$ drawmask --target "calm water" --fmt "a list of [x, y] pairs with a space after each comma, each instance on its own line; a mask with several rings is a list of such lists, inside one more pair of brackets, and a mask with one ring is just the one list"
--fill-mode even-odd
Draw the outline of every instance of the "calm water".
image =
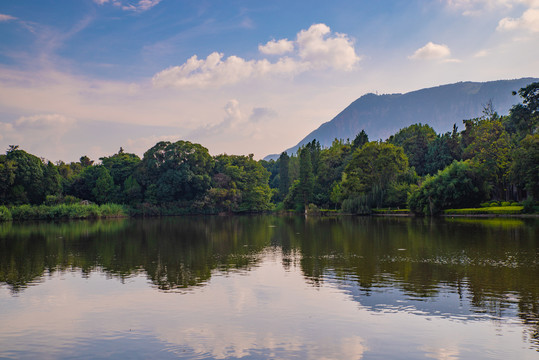
[[0, 358], [59, 359], [67, 358], [304, 359], [539, 359], [539, 220], [510, 219], [475, 220], [471, 219], [352, 218], [246, 217], [187, 217], [141, 220], [120, 220], [92, 222], [0, 224]]

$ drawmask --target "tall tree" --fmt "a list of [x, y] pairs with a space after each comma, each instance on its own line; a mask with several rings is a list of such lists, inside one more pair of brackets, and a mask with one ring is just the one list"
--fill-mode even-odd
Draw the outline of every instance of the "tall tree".
[[343, 178], [343, 187], [348, 195], [371, 192], [376, 188], [381, 190], [385, 190], [390, 182], [395, 181], [399, 175], [403, 174], [408, 169], [408, 160], [402, 148], [391, 144], [375, 142], [371, 142], [358, 149], [353, 153], [352, 158], [346, 167]]
[[396, 134], [387, 139], [389, 143], [402, 147], [408, 158], [410, 166], [413, 166], [419, 175], [423, 175], [427, 173], [427, 169], [425, 168], [426, 158], [428, 152], [429, 144], [436, 139], [436, 134], [433, 128], [426, 124], [424, 125], [418, 123], [402, 129]]
[[211, 184], [211, 173], [214, 162], [207, 149], [200, 145], [185, 141], [178, 141], [174, 143], [168, 142], [160, 142], [146, 152], [141, 163], [141, 170], [139, 176], [141, 183], [149, 193], [147, 195], [153, 199], [160, 202], [190, 201], [204, 194]]
[[510, 173], [512, 181], [516, 184], [519, 189], [525, 189], [528, 196], [534, 199], [539, 199], [539, 134], [534, 134], [532, 135], [527, 135], [520, 143], [513, 153], [513, 161], [511, 165]]
[[303, 147], [299, 152], [299, 167], [300, 165], [299, 174], [299, 200], [303, 206], [308, 205], [312, 198], [314, 182], [313, 168], [311, 158], [312, 153], [310, 147]]
[[290, 187], [290, 176], [289, 172], [290, 158], [287, 152], [282, 152], [279, 158], [279, 179], [280, 177], [279, 189], [280, 199], [283, 200], [286, 196]]

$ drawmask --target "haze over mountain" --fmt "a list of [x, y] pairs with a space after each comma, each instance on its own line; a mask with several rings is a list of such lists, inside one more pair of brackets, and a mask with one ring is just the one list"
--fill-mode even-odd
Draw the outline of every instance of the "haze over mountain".
[[[400, 129], [416, 123], [428, 124], [434, 128], [437, 133], [444, 133], [451, 130], [455, 123], [461, 131], [463, 127], [462, 120], [480, 117], [486, 105], [491, 102], [496, 112], [501, 115], [507, 115], [512, 106], [520, 102], [520, 97], [512, 95], [512, 91], [516, 91], [530, 83], [539, 81], [537, 78], [520, 78], [522, 79], [492, 81], [488, 82], [462, 82], [423, 89], [403, 94], [389, 94], [379, 95], [371, 93], [366, 94], [357, 99], [330, 121], [323, 124], [317, 129], [311, 132], [296, 145], [286, 150], [288, 154], [296, 153], [298, 148], [314, 139], [318, 140], [323, 147], [329, 147], [335, 138], [353, 140], [357, 134], [363, 129], [367, 132], [370, 140], [386, 139]], [[265, 160], [279, 158], [279, 153], [265, 156]]]

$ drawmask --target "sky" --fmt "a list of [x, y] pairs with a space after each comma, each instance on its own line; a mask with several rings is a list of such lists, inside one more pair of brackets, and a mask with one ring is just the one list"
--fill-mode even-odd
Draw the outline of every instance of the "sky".
[[0, 4], [0, 153], [13, 145], [51, 161], [75, 161], [85, 154], [94, 160], [117, 153], [120, 148], [140, 156], [159, 141], [185, 140], [202, 144], [213, 154], [253, 154], [258, 159], [272, 153], [280, 153], [335, 116], [353, 101], [366, 93], [401, 93], [461, 81], [485, 81], [539, 76], [539, 0], [409, 0], [357, 1], [207, 0], [3, 0]]

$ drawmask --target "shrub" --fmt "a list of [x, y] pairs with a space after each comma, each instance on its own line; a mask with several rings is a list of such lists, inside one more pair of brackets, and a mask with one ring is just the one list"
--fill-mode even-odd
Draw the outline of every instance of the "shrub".
[[9, 209], [5, 206], [0, 206], [0, 221], [8, 221], [12, 220], [12, 215]]
[[503, 201], [505, 202], [501, 202], [501, 206], [509, 206], [512, 204], [509, 202]]

